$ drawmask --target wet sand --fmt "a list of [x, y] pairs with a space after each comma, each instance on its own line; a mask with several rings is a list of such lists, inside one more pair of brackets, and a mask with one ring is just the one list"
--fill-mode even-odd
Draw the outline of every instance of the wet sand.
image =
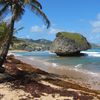
[[65, 80], [69, 81], [68, 80], [72, 82], [74, 82], [78, 84], [83, 85], [94, 90], [100, 90], [100, 74], [97, 74], [90, 72], [87, 71], [87, 72], [83, 70], [71, 69], [67, 67], [67, 68], [64, 66], [59, 66], [52, 63], [46, 62], [44, 60], [40, 60], [35, 58], [29, 58], [20, 56], [16, 56], [16, 58], [33, 66], [35, 66], [40, 69], [53, 74], [60, 75], [60, 77], [64, 78], [64, 80]]
[[[21, 61], [17, 59], [13, 56], [9, 56], [8, 58], [7, 56], [7, 60], [4, 65], [4, 66], [6, 69], [6, 73], [4, 73], [0, 74], [0, 100], [100, 100], [100, 91], [94, 90], [84, 85], [83, 81], [82, 80], [84, 79], [80, 79], [81, 83], [82, 83], [81, 85], [78, 83], [79, 77], [80, 76], [73, 73], [75, 72], [70, 71], [75, 77], [72, 77], [69, 75], [65, 75], [61, 74], [61, 76], [55, 68], [54, 71], [59, 74], [56, 74], [48, 73], [44, 71], [39, 69], [38, 66], [32, 65], [35, 64], [35, 60], [40, 64], [36, 58], [33, 62], [25, 58], [22, 57], [18, 59], [21, 59], [23, 58], [23, 62], [22, 59]], [[43, 61], [42, 60], [41, 65], [43, 65]], [[31, 62], [31, 64], [27, 64], [27, 62], [29, 63]], [[77, 75], [79, 76], [76, 78], [75, 78]], [[50, 71], [52, 71], [51, 69]], [[8, 96], [9, 94], [9, 98]], [[81, 77], [81, 74], [80, 75]]]

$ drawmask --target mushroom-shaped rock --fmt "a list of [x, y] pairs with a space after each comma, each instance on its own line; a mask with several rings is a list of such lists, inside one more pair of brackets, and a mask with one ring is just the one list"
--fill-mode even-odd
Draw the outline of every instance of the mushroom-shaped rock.
[[55, 53], [60, 56], [76, 56], [80, 55], [80, 51], [86, 50], [91, 48], [91, 46], [89, 42], [87, 41], [85, 37], [78, 33], [63, 32], [59, 32], [56, 34], [56, 38], [53, 42], [51, 46], [51, 52]]

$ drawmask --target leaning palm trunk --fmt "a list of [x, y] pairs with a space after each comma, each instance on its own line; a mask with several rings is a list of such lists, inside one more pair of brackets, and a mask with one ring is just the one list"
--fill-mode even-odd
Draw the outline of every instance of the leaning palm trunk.
[[0, 62], [0, 66], [1, 68], [3, 64], [6, 59], [10, 45], [12, 40], [14, 27], [14, 21], [15, 23], [13, 16], [11, 19], [10, 28], [10, 32], [9, 32], [7, 40], [3, 48], [2, 52], [0, 56], [1, 56]]
[[8, 32], [8, 37], [6, 38], [8, 38], [4, 47], [3, 48], [3, 52], [2, 50], [1, 57], [0, 65], [1, 67], [6, 59], [7, 54], [12, 40], [14, 26], [14, 22], [20, 20], [21, 17], [24, 13], [26, 5], [27, 7], [28, 5], [30, 9], [31, 7], [31, 9], [34, 13], [42, 18], [47, 26], [48, 29], [50, 25], [50, 22], [47, 17], [42, 11], [42, 9], [41, 11], [42, 7], [40, 3], [39, 4], [38, 0], [0, 0], [0, 16], [3, 16], [8, 10], [8, 8], [11, 13], [12, 18], [11, 21], [10, 26], [11, 24], [10, 28], [10, 32]]

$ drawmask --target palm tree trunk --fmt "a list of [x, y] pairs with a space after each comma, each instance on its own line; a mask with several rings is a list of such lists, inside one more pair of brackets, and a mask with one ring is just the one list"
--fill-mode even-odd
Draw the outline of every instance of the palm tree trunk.
[[10, 45], [12, 40], [14, 27], [14, 23], [15, 21], [13, 17], [11, 18], [10, 27], [10, 32], [8, 36], [8, 38], [3, 48], [2, 52], [0, 56], [0, 66], [1, 68], [6, 59]]

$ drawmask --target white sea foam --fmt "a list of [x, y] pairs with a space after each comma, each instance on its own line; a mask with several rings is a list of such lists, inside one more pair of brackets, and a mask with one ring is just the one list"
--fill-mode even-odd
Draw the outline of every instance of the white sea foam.
[[100, 52], [95, 52], [85, 51], [81, 51], [81, 53], [87, 53], [87, 54], [91, 53], [95, 54], [96, 53], [100, 53]]
[[78, 72], [80, 72], [84, 74], [90, 75], [94, 77], [99, 77], [100, 75], [100, 73], [97, 73], [84, 69], [75, 68], [74, 70]]
[[90, 74], [94, 76], [98, 76], [98, 73], [91, 72], [87, 72]]
[[[37, 58], [30, 56], [31, 57], [27, 56], [29, 57], [26, 56], [26, 58], [22, 56], [15, 53], [8, 53], [10, 54], [8, 55], [13, 54], [16, 56], [25, 58], [27, 60], [23, 60], [27, 63], [31, 63], [36, 66], [37, 66], [42, 69], [46, 71], [49, 71], [49, 69], [52, 69], [51, 72], [52, 70], [53, 72], [53, 68], [58, 70], [59, 69], [61, 71], [60, 67], [61, 68], [65, 69], [63, 70], [65, 71], [70, 68], [72, 70], [76, 70], [74, 71], [85, 73], [83, 74], [88, 74], [92, 76], [100, 76], [100, 75], [97, 74], [99, 73], [95, 73], [87, 70], [81, 67], [85, 66], [82, 64], [77, 64], [77, 65], [73, 67], [74, 66], [71, 66], [67, 65], [69, 66], [65, 65], [61, 65], [58, 63], [50, 62], [49, 63], [47, 58], [46, 60], [44, 59], [45, 60]], [[98, 52], [91, 52], [83, 51], [80, 53], [84, 53], [88, 55], [88, 56], [99, 57], [100, 57], [100, 53]], [[53, 54], [53, 53], [46, 51], [47, 52], [50, 54], [50, 53]], [[32, 61], [28, 61], [28, 59], [30, 60]]]
[[73, 67], [76, 68], [73, 70], [78, 71], [79, 71], [79, 68], [82, 67], [82, 64], [79, 64]]
[[100, 57], [100, 52], [93, 52], [85, 51], [80, 52], [86, 54], [89, 56], [96, 57]]
[[78, 68], [82, 67], [82, 64], [79, 64], [73, 67]]
[[22, 56], [22, 55], [14, 53], [15, 56]]
[[34, 58], [32, 57], [30, 57], [27, 59], [34, 60]]
[[56, 63], [52, 63], [52, 65], [53, 67], [57, 67], [58, 65]]
[[56, 54], [49, 51], [47, 52], [50, 54]]
[[[93, 72], [82, 68], [83, 64], [79, 64], [77, 65], [72, 68], [70, 65], [70, 67], [68, 66], [60, 65], [57, 63], [53, 63], [45, 61], [46, 60], [39, 59], [32, 57], [23, 57], [22, 55], [21, 59], [25, 62], [29, 64], [31, 64], [38, 67], [39, 68], [45, 71], [46, 71], [50, 72], [55, 73], [55, 69], [56, 70], [60, 73], [64, 75], [65, 75], [66, 71], [70, 70], [71, 72], [71, 69], [73, 74], [73, 71], [76, 71], [76, 73], [83, 73], [85, 76], [85, 74], [95, 77], [99, 77], [100, 75], [100, 73], [95, 73]], [[18, 58], [20, 58], [19, 56]], [[22, 59], [23, 58], [25, 59]]]
[[100, 57], [100, 54], [89, 54], [89, 56], [98, 57]]
[[82, 73], [90, 75], [95, 77], [96, 76], [100, 76], [100, 73], [93, 72], [86, 69], [82, 68], [83, 64], [79, 64], [75, 66], [74, 65], [74, 70], [79, 72], [83, 72]]
[[21, 55], [14, 53], [10, 52], [9, 51], [8, 56], [11, 55], [17, 56], [21, 56]]
[[15, 55], [15, 53], [10, 53], [12, 52], [8, 53], [8, 57], [10, 55]]

